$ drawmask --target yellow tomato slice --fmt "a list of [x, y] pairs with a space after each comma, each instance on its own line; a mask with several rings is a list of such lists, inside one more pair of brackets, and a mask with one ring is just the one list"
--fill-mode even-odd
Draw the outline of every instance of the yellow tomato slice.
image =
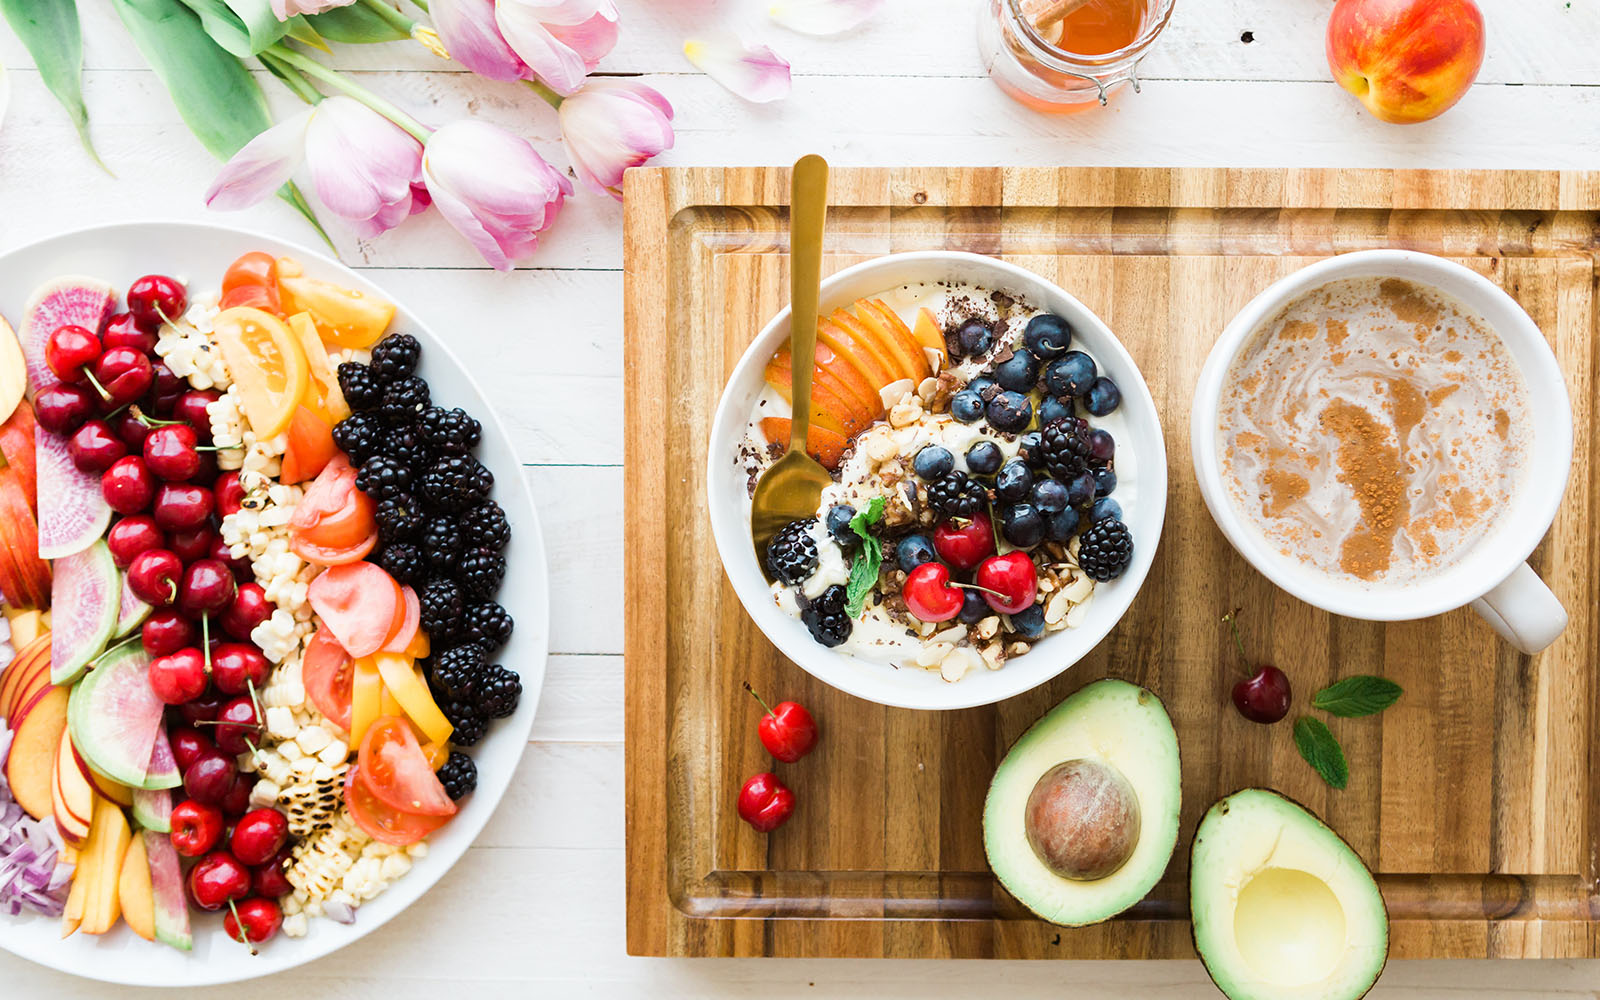
[[380, 717], [382, 682], [375, 663], [372, 657], [363, 657], [355, 661], [352, 678], [352, 709], [349, 745], [353, 747], [357, 746], [374, 720]]
[[304, 352], [297, 339], [282, 320], [261, 310], [249, 307], [238, 307], [222, 311], [215, 319], [213, 332], [235, 383], [239, 385], [245, 414], [258, 438], [271, 438], [285, 431], [309, 384], [309, 366]]
[[453, 728], [434, 701], [425, 683], [413, 668], [411, 662], [401, 654], [380, 652], [374, 656], [385, 690], [391, 693], [404, 711], [430, 741], [442, 744], [448, 740]]
[[307, 403], [313, 411], [326, 418], [331, 425], [349, 417], [351, 412], [338, 383], [335, 368], [310, 313], [298, 313], [288, 318], [288, 323], [305, 353], [313, 386], [307, 394], [308, 400], [315, 397], [315, 405]]
[[285, 276], [280, 269], [279, 288], [285, 313], [291, 314], [304, 311], [310, 314], [323, 340], [345, 348], [365, 349], [370, 347], [381, 338], [393, 317], [395, 309], [394, 304], [318, 279], [300, 276]]

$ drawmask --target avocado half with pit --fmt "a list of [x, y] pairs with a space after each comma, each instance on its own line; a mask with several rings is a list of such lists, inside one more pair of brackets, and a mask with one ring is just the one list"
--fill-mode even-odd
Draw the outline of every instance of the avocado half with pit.
[[1195, 946], [1212, 980], [1230, 1000], [1358, 1000], [1372, 988], [1385, 966], [1388, 948], [1388, 915], [1376, 882], [1355, 851], [1313, 814], [1275, 792], [1246, 788], [1212, 805], [1197, 828], [1192, 844], [1190, 868], [1191, 906]]
[[984, 843], [991, 869], [1004, 887], [1022, 904], [1046, 921], [1067, 927], [1098, 923], [1128, 908], [1147, 895], [1164, 873], [1177, 841], [1181, 789], [1179, 751], [1175, 730], [1159, 699], [1147, 689], [1108, 678], [1084, 686], [1040, 719], [1017, 740], [995, 771], [984, 807]]

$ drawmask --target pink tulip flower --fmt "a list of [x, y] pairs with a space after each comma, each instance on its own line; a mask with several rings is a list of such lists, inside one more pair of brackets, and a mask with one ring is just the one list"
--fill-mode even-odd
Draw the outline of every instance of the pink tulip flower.
[[207, 205], [224, 211], [246, 207], [272, 195], [305, 163], [317, 197], [329, 212], [347, 221], [363, 239], [378, 236], [429, 205], [428, 193], [421, 185], [422, 146], [418, 140], [386, 118], [352, 98], [335, 95], [260, 133], [228, 161], [205, 194]]
[[559, 94], [572, 94], [583, 86], [584, 78], [616, 44], [618, 33], [618, 12], [610, 0], [495, 0], [495, 21], [500, 33], [510, 48], [541, 81]]
[[445, 125], [432, 135], [423, 154], [422, 173], [427, 190], [440, 213], [498, 270], [507, 270], [536, 248], [539, 235], [553, 223], [566, 198], [574, 193], [572, 183], [535, 151], [528, 141], [484, 122], [468, 119]]
[[674, 145], [673, 108], [663, 96], [644, 84], [614, 79], [596, 79], [560, 103], [559, 115], [564, 137], [577, 176], [590, 188], [621, 200], [623, 173], [627, 168], [639, 165]]
[[351, 5], [356, 0], [271, 0], [270, 5], [273, 12], [280, 22], [300, 14], [315, 15], [330, 9]]

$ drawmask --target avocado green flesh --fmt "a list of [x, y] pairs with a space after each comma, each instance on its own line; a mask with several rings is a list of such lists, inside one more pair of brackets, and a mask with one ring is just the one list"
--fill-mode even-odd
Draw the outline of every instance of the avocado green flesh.
[[[1176, 734], [1159, 698], [1142, 688], [1109, 678], [1083, 687], [1044, 716], [1017, 740], [995, 772], [985, 804], [983, 841], [992, 871], [1009, 892], [1042, 919], [1059, 925], [1076, 926], [1100, 922], [1130, 907], [1149, 893], [1166, 869], [1177, 840], [1180, 805], [1180, 765]], [[1075, 881], [1057, 875], [1044, 865], [1029, 844], [1025, 824], [1026, 803], [1038, 779], [1057, 764], [1076, 759], [1094, 759], [1117, 769], [1133, 788], [1139, 804], [1139, 838], [1127, 861], [1113, 873], [1094, 881]]]
[[1306, 810], [1271, 791], [1247, 789], [1221, 800], [1208, 811], [1196, 831], [1191, 854], [1191, 908], [1196, 948], [1212, 978], [1229, 1000], [1357, 1000], [1373, 986], [1385, 964], [1388, 946], [1388, 918], [1381, 894], [1361, 859], [1339, 836]]

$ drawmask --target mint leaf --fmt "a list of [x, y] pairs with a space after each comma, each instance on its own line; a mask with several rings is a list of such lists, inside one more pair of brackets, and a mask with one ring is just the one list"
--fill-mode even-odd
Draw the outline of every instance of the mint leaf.
[[873, 498], [868, 504], [866, 508], [857, 512], [850, 521], [850, 528], [863, 540], [871, 539], [867, 528], [881, 520], [886, 503], [886, 498], [879, 496]]
[[1308, 716], [1302, 716], [1296, 720], [1293, 730], [1293, 738], [1301, 755], [1329, 785], [1336, 789], [1342, 790], [1347, 786], [1349, 774], [1348, 765], [1341, 746], [1327, 726], [1319, 720]]
[[861, 546], [853, 561], [847, 585], [846, 613], [852, 618], [859, 616], [863, 610], [865, 599], [876, 584], [882, 564], [882, 548], [878, 539], [869, 533], [868, 528], [882, 519], [885, 502], [885, 497], [874, 497], [863, 510], [858, 511], [850, 521], [851, 528], [862, 540]]
[[1312, 701], [1313, 706], [1338, 717], [1358, 717], [1376, 714], [1395, 704], [1404, 692], [1401, 686], [1385, 678], [1366, 675], [1359, 675], [1342, 679], [1334, 684], [1317, 692]]

